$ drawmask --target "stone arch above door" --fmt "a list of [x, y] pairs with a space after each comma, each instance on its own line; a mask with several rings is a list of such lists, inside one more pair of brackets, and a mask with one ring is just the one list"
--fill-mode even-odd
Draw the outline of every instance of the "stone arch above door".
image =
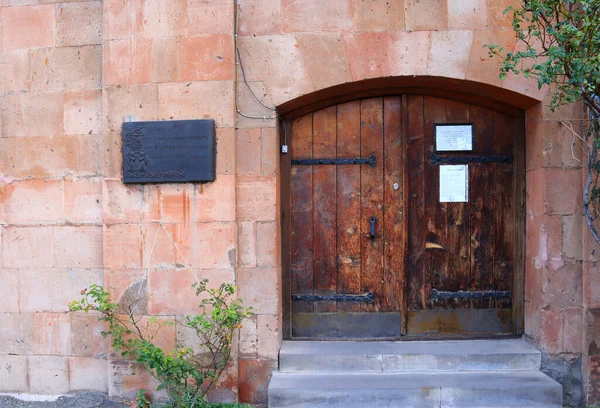
[[499, 58], [490, 59], [485, 44], [498, 44], [510, 51], [521, 46], [515, 42], [513, 30], [460, 30], [403, 32], [399, 31], [340, 33], [322, 32], [238, 37], [238, 47], [247, 79], [263, 88], [266, 97], [276, 106], [281, 106], [285, 112], [287, 104], [291, 101], [344, 85], [359, 84], [354, 91], [375, 87], [383, 88], [386, 81], [390, 81], [391, 86], [443, 89], [481, 96], [523, 109], [543, 100], [547, 92], [545, 87], [539, 89], [535, 79], [528, 79], [511, 74], [502, 82], [498, 76]]

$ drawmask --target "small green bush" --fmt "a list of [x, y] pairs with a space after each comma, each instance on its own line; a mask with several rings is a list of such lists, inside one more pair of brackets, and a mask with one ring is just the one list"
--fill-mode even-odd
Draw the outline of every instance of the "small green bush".
[[[227, 365], [231, 356], [233, 335], [246, 317], [252, 314], [252, 308], [244, 308], [241, 300], [234, 297], [235, 287], [224, 282], [218, 289], [207, 288], [208, 280], [206, 279], [193, 285], [197, 296], [201, 298], [199, 305], [200, 313], [196, 315], [186, 316], [178, 323], [194, 330], [205, 352], [196, 354], [191, 347], [179, 346], [166, 353], [152, 342], [160, 327], [175, 324], [171, 322], [161, 322], [151, 316], [150, 321], [158, 327], [152, 334], [141, 324], [142, 316], [135, 314], [135, 305], [140, 299], [134, 300], [124, 315], [116, 303], [111, 302], [109, 293], [102, 286], [93, 285], [81, 292], [82, 298], [71, 303], [68, 308], [74, 312], [79, 311], [99, 313], [98, 320], [106, 322], [108, 330], [102, 332], [103, 337], [111, 337], [113, 348], [127, 358], [133, 359], [159, 381], [158, 390], [165, 390], [169, 399], [164, 406], [176, 408], [231, 407], [243, 407], [243, 405], [212, 404], [207, 406], [206, 396], [214, 388]], [[138, 394], [137, 402], [139, 407], [148, 407], [152, 404], [143, 389]]]

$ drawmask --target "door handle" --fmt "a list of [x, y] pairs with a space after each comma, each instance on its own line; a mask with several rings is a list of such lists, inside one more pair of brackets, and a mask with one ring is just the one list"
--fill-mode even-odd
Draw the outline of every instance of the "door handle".
[[371, 216], [370, 219], [370, 232], [369, 236], [372, 240], [373, 239], [375, 238], [375, 234], [376, 222], [377, 220], [375, 216]]

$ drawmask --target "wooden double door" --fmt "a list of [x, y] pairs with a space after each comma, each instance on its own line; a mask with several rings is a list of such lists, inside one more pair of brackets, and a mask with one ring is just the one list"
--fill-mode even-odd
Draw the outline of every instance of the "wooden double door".
[[[399, 338], [403, 336], [438, 336], [506, 334], [518, 332], [522, 303], [520, 277], [522, 273], [522, 195], [523, 131], [521, 118], [463, 102], [422, 95], [403, 95], [359, 100], [328, 107], [292, 121], [289, 163], [289, 195], [284, 195], [284, 268], [288, 274], [288, 311], [292, 338]], [[468, 197], [465, 202], [445, 202], [440, 195], [440, 173], [444, 165], [467, 165]], [[472, 125], [472, 149], [460, 152], [436, 151], [435, 126], [449, 124]]]

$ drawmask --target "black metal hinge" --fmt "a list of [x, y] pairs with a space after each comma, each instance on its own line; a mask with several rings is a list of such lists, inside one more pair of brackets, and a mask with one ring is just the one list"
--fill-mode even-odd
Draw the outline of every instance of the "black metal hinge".
[[373, 304], [374, 302], [375, 294], [372, 292], [368, 292], [363, 294], [328, 294], [324, 295], [312, 294], [292, 294], [292, 301], [327, 301], [350, 302], [364, 302], [368, 304]]
[[376, 156], [371, 156], [367, 158], [338, 158], [308, 159], [291, 160], [292, 165], [340, 165], [363, 164], [368, 164], [372, 167], [376, 166]]
[[513, 163], [513, 156], [475, 156], [477, 155], [469, 156], [442, 156], [434, 154], [430, 154], [430, 165], [445, 164], [457, 164], [480, 163]]
[[435, 289], [432, 289], [431, 296], [431, 300], [435, 301], [453, 299], [490, 299], [509, 298], [513, 297], [511, 291], [459, 291], [455, 292], [445, 291], [439, 291]]

